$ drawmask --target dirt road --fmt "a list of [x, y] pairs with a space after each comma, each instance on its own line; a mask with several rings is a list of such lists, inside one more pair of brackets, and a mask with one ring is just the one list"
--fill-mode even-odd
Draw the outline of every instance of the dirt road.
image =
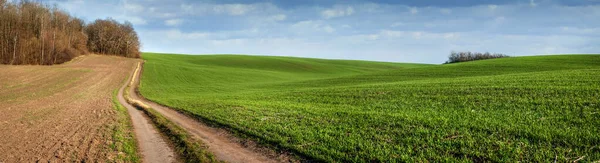
[[119, 88], [139, 60], [119, 57], [94, 55], [88, 55], [74, 59], [69, 63], [52, 66], [14, 66], [0, 65], [0, 162], [81, 162], [113, 162], [119, 153], [113, 150], [110, 146], [113, 140], [111, 126], [116, 122], [112, 99], [113, 91]]
[[[148, 105], [168, 119], [185, 129], [197, 139], [201, 141], [208, 146], [208, 150], [215, 155], [218, 160], [234, 163], [266, 162], [283, 162], [286, 158], [274, 158], [265, 156], [265, 154], [242, 146], [221, 130], [209, 127], [192, 118], [171, 109], [145, 99], [134, 93], [135, 88], [131, 86], [130, 90], [131, 94], [131, 98], [141, 101]], [[139, 82], [139, 74], [135, 81], [134, 85], [137, 86]]]
[[[139, 152], [142, 156], [142, 161], [145, 163], [167, 163], [176, 161], [175, 154], [172, 148], [168, 144], [158, 131], [152, 124], [142, 111], [138, 110], [134, 107], [128, 103], [124, 97], [124, 91], [130, 80], [137, 78], [136, 74], [140, 73], [133, 73], [129, 79], [120, 89], [118, 93], [118, 99], [121, 104], [126, 107], [131, 117], [136, 137], [137, 141], [138, 139]], [[141, 68], [137, 68], [136, 71], [138, 71]]]

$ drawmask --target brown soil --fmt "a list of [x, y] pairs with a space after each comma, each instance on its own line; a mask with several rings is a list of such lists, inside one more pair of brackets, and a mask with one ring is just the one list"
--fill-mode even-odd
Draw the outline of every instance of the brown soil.
[[112, 92], [121, 86], [139, 60], [119, 57], [94, 55], [87, 55], [61, 65], [51, 66], [14, 66], [0, 65], [0, 137], [0, 162], [90, 162], [113, 162], [119, 153], [110, 148], [112, 141], [112, 132], [110, 127], [116, 123], [116, 112], [113, 107], [112, 98]]
[[168, 144], [158, 131], [152, 124], [142, 111], [138, 110], [134, 107], [128, 103], [124, 97], [124, 90], [129, 83], [129, 80], [133, 80], [133, 74], [129, 79], [120, 89], [118, 93], [118, 99], [121, 104], [126, 107], [131, 117], [134, 130], [136, 136], [136, 140], [138, 140], [139, 153], [141, 154], [142, 158], [142, 162], [149, 163], [163, 163], [176, 162], [175, 154], [172, 148]]
[[[137, 92], [135, 87], [130, 87], [131, 98], [141, 101], [155, 110], [171, 121], [175, 123], [186, 130], [198, 140], [207, 146], [209, 151], [215, 155], [218, 160], [234, 163], [265, 162], [290, 162], [288, 155], [277, 154], [265, 149], [258, 148], [254, 145], [241, 145], [238, 140], [229, 134], [225, 130], [210, 127], [192, 118], [169, 108], [150, 101], [143, 98], [136, 93], [132, 92]], [[139, 74], [135, 81], [134, 85], [137, 86], [139, 82]]]

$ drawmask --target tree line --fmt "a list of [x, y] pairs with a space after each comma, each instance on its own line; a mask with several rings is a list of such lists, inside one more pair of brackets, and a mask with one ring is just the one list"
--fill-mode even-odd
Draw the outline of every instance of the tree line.
[[449, 56], [448, 62], [447, 60], [444, 64], [463, 62], [471, 61], [489, 59], [500, 58], [511, 57], [509, 56], [504, 54], [498, 53], [491, 53], [487, 52], [483, 53], [477, 52], [468, 52], [470, 51], [464, 52], [454, 52], [453, 50]]
[[70, 60], [75, 57], [89, 53], [105, 54], [139, 58], [140, 54], [139, 50], [140, 44], [138, 37], [131, 24], [127, 22], [121, 23], [111, 19], [101, 20], [97, 20], [87, 25], [82, 19], [76, 18], [54, 6], [51, 7], [40, 3], [23, 0], [16, 2], [9, 2], [6, 0], [0, 0], [0, 64], [12, 64], [16, 65], [23, 64], [49, 65], [63, 63]]

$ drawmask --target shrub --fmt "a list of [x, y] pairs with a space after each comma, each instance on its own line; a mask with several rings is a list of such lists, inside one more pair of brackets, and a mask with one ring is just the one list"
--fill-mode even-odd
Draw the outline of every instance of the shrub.
[[484, 52], [486, 53], [472, 52], [469, 51], [465, 52], [456, 52], [452, 51], [450, 55], [448, 61], [445, 62], [445, 64], [453, 63], [464, 62], [479, 60], [492, 59], [496, 58], [500, 58], [511, 57], [509, 56], [504, 54], [498, 53], [494, 53]]

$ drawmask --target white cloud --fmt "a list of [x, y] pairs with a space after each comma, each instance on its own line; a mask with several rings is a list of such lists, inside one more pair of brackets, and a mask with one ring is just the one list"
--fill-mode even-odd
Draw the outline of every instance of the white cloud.
[[600, 28], [582, 28], [576, 27], [564, 26], [560, 28], [562, 32], [571, 33], [571, 34], [588, 35], [600, 35]]
[[323, 27], [323, 31], [324, 30], [328, 33], [332, 33], [336, 31], [334, 28], [329, 25], [325, 25], [327, 26]]
[[309, 33], [320, 32], [332, 33], [336, 31], [337, 30], [330, 25], [322, 23], [324, 22], [318, 21], [314, 21], [308, 20], [310, 21], [304, 21], [298, 22], [290, 26], [292, 27], [290, 28], [293, 32], [303, 34]]
[[222, 5], [217, 5], [213, 6], [213, 11], [217, 13], [223, 13], [231, 15], [243, 15], [251, 11], [256, 9], [255, 6], [251, 5], [241, 4], [224, 4]]
[[185, 12], [186, 13], [193, 13], [194, 11], [194, 6], [190, 4], [181, 4], [180, 6], [181, 10]]
[[399, 37], [404, 36], [405, 32], [404, 31], [400, 31], [386, 30], [382, 30], [378, 35], [378, 36], [391, 37]]
[[122, 22], [124, 21], [128, 21], [132, 23], [134, 25], [146, 25], [147, 23], [147, 22], [144, 18], [136, 16], [118, 16], [116, 17], [115, 18], [115, 19]]
[[415, 7], [411, 7], [413, 8], [409, 8], [411, 9], [409, 10], [411, 14], [417, 14], [419, 12], [417, 8]]
[[367, 38], [370, 40], [375, 40], [379, 39], [379, 35], [373, 34], [369, 35], [367, 35]]
[[382, 30], [377, 33], [372, 34], [368, 35], [367, 39], [374, 39], [372, 38], [379, 39], [394, 39], [392, 40], [401, 39], [405, 40], [408, 39], [417, 39], [415, 40], [422, 39], [438, 40], [449, 39], [456, 39], [460, 37], [460, 34], [456, 32], [448, 32], [436, 33], [421, 31], [412, 31], [392, 30]]
[[276, 15], [271, 16], [267, 19], [271, 20], [276, 21], [281, 21], [286, 20], [287, 16], [283, 14], [278, 14]]
[[502, 16], [498, 17], [497, 16], [494, 20], [496, 21], [494, 22], [500, 23], [506, 20], [506, 18]]
[[399, 27], [405, 25], [405, 23], [400, 22], [396, 22], [392, 24], [391, 23], [390, 27]]
[[339, 6], [331, 9], [327, 9], [321, 12], [322, 17], [329, 19], [338, 17], [349, 16], [353, 14], [354, 12], [354, 8], [349, 6], [347, 7], [339, 7]]
[[456, 33], [447, 33], [442, 36], [446, 39], [455, 39], [460, 37], [460, 35]]
[[169, 20], [165, 20], [165, 25], [170, 26], [178, 26], [182, 24], [183, 23], [183, 19], [167, 19]]
[[251, 13], [262, 13], [271, 12], [274, 10], [279, 10], [278, 7], [270, 3], [265, 3], [243, 4], [220, 4], [202, 3], [197, 4], [181, 4], [180, 9], [185, 13], [193, 15], [221, 15], [242, 16], [247, 15]]
[[362, 12], [371, 13], [375, 13], [381, 11], [382, 7], [387, 5], [383, 5], [375, 3], [364, 3], [366, 4], [355, 5], [354, 8]]
[[162, 13], [158, 14], [158, 17], [163, 18], [168, 18], [176, 16], [176, 14], [174, 13]]
[[[166, 30], [141, 30], [140, 34], [141, 33], [146, 34], [150, 38], [163, 37], [166, 39], [160, 39], [160, 41], [190, 41], [192, 42], [210, 40], [228, 40], [242, 38], [256, 38], [261, 35], [265, 33], [265, 31], [261, 31], [260, 29], [256, 28], [240, 30], [230, 31], [209, 32], [199, 31], [183, 31], [176, 28]], [[143, 40], [146, 37], [142, 37]], [[153, 40], [149, 42], [154, 42]]]
[[209, 33], [195, 32], [188, 33], [184, 33], [177, 29], [172, 29], [170, 30], [164, 31], [160, 31], [161, 33], [165, 33], [167, 38], [177, 40], [182, 40], [199, 39], [205, 39], [209, 38], [210, 34]]
[[154, 17], [163, 18], [168, 18], [175, 17], [177, 14], [175, 12], [171, 11], [167, 12], [163, 12], [164, 9], [159, 9], [155, 7], [150, 7], [147, 9], [147, 13], [144, 14], [150, 16]]
[[413, 37], [413, 38], [418, 39], [419, 39], [423, 36], [423, 32], [413, 32], [411, 33]]
[[123, 7], [126, 12], [139, 13], [143, 12], [145, 10], [144, 6], [138, 4], [130, 3], [125, 3]]
[[445, 9], [440, 9], [440, 12], [443, 14], [451, 14], [452, 12], [452, 10], [450, 9], [443, 8]]
[[489, 10], [493, 11], [497, 9], [498, 6], [496, 5], [488, 5]]
[[532, 7], [536, 7], [537, 6], [537, 2], [536, 4], [535, 0], [530, 0], [529, 6], [530, 5]]

